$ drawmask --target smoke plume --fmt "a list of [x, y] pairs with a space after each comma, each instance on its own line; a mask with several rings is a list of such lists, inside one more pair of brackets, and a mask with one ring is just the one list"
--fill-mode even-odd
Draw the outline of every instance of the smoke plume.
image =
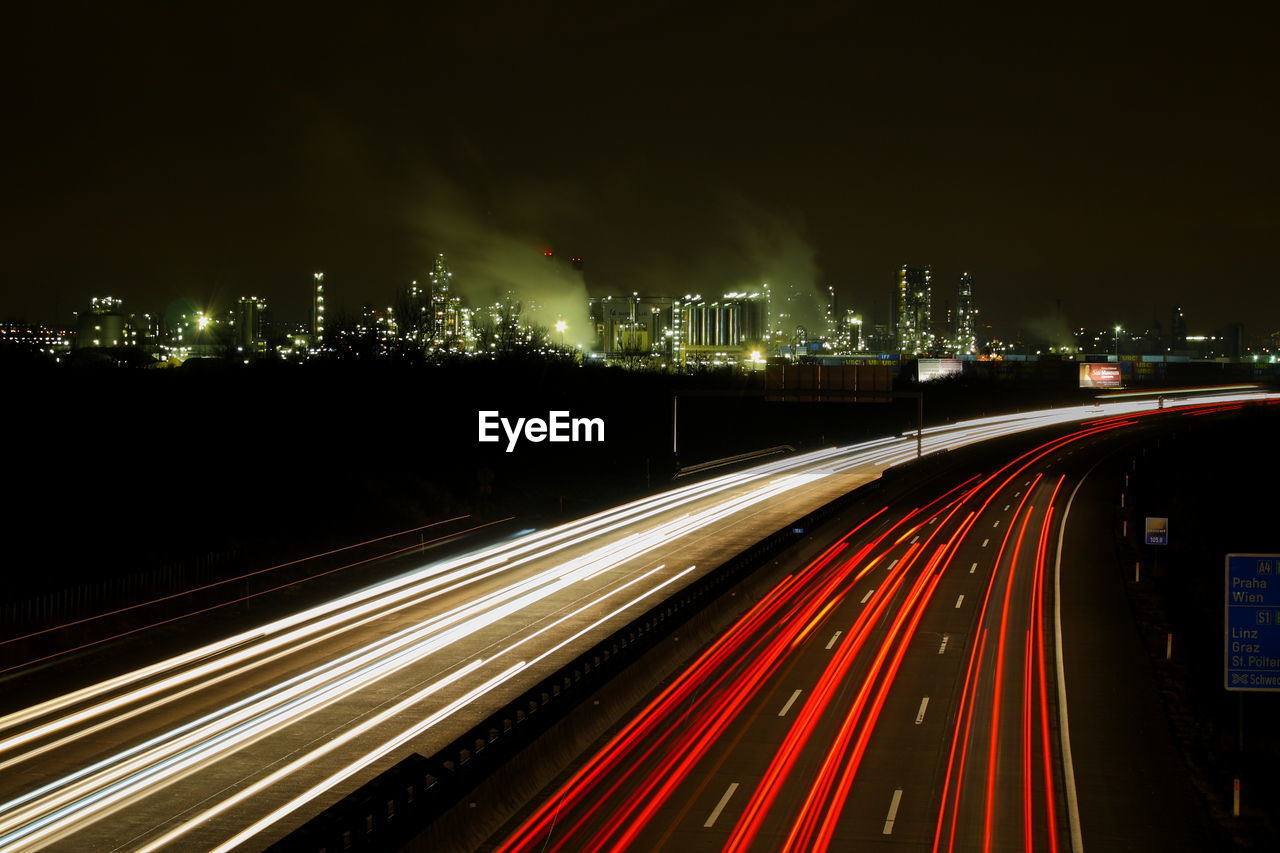
[[[481, 211], [478, 203], [441, 178], [430, 179], [425, 194], [427, 200], [413, 207], [410, 223], [419, 234], [424, 255], [423, 269], [429, 269], [436, 253], [444, 253], [453, 273], [453, 285], [474, 308], [512, 297], [521, 304], [523, 320], [552, 330], [561, 319], [566, 325], [562, 341], [567, 345], [589, 346], [594, 338], [588, 315], [588, 296], [582, 273], [572, 268], [567, 259], [543, 254], [549, 244], [545, 238]], [[560, 344], [561, 334], [553, 333], [552, 341]]]

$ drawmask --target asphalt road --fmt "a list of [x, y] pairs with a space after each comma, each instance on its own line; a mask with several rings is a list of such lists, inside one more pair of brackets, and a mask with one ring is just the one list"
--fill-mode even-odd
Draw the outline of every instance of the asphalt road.
[[1173, 749], [1160, 700], [1116, 570], [1112, 523], [1118, 496], [1111, 481], [1090, 472], [1134, 431], [1158, 423], [1115, 419], [1088, 424], [1010, 457], [966, 482], [881, 509], [841, 535], [823, 555], [785, 579], [586, 759], [570, 778], [544, 793], [537, 805], [493, 842], [497, 850], [1046, 850], [1207, 849], [1200, 814]]
[[1186, 851], [1192, 853], [1213, 849], [1215, 840], [1207, 830], [1205, 806], [1192, 787], [1175, 747], [1148, 655], [1127, 600], [1124, 587], [1131, 582], [1132, 566], [1118, 565], [1111, 540], [1093, 532], [1112, 528], [1129, 459], [1122, 455], [1106, 459], [1083, 481], [1072, 507], [1063, 547], [1062, 610], [1065, 668], [1072, 688], [1068, 714], [1072, 730], [1083, 733], [1072, 740], [1082, 830], [1090, 849], [1112, 851]]
[[[459, 558], [427, 565], [387, 582], [139, 670], [77, 673], [85, 686], [0, 718], [0, 847], [6, 849], [119, 850], [260, 848], [412, 751], [431, 754], [633, 615], [779, 527], [914, 455], [915, 439], [893, 438], [856, 447], [824, 450], [683, 487]], [[906, 649], [925, 627], [890, 621], [893, 613], [926, 614], [954, 592], [950, 572], [923, 586], [911, 576], [938, 559], [937, 548], [972, 548], [972, 528], [996, 520], [988, 506], [969, 522], [957, 514], [973, 500], [940, 505], [935, 522], [905, 519], [922, 541], [889, 544], [877, 597], [869, 604], [844, 596], [829, 609], [789, 610], [774, 624], [812, 623], [815, 635], [834, 619], [851, 620], [845, 640], [821, 651], [844, 658], [849, 636], [861, 630], [859, 648]], [[953, 447], [1037, 427], [1101, 417], [1095, 409], [1079, 408], [994, 418], [926, 431], [925, 450]], [[876, 664], [860, 651], [846, 661], [874, 684], [889, 683], [885, 661]], [[761, 726], [783, 729], [806, 703], [796, 701], [785, 714], [763, 709]], [[1149, 410], [1148, 402], [1118, 402], [1101, 414]], [[904, 834], [916, 799], [904, 791], [899, 805]], [[1019, 585], [1028, 574], [1026, 549], [1017, 558]], [[839, 734], [829, 719], [812, 743]], [[755, 830], [768, 837], [779, 830], [766, 821]], [[711, 829], [730, 822], [728, 805]], [[786, 704], [786, 683], [770, 699]], [[995, 713], [978, 702], [976, 718]]]

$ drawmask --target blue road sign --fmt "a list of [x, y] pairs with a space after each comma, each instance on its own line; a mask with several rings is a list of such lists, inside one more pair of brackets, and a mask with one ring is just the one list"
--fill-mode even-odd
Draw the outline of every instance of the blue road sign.
[[1229, 554], [1226, 558], [1225, 584], [1225, 689], [1237, 691], [1280, 691], [1280, 554]]

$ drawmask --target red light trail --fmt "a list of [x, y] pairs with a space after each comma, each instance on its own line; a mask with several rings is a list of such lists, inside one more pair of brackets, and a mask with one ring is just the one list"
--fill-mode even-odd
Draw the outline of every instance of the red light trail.
[[[991, 537], [978, 532], [983, 523], [1003, 528], [983, 588], [959, 672], [954, 710], [946, 719], [930, 832], [934, 853], [981, 846], [984, 851], [1015, 844], [1057, 852], [1065, 828], [1057, 801], [1058, 764], [1053, 745], [1045, 612], [1047, 548], [1060, 519], [1059, 497], [1068, 475], [1046, 476], [1041, 466], [1054, 464], [1070, 446], [1139, 423], [1145, 412], [1100, 419], [1053, 438], [897, 517], [886, 507], [863, 520], [805, 566], [784, 578], [638, 713], [496, 848], [500, 851], [653, 849], [675, 843], [671, 814], [682, 821], [735, 751], [749, 750], [742, 768], [703, 827], [732, 819], [727, 834], [704, 838], [724, 850], [826, 851], [836, 844], [850, 803], [860, 790], [858, 776], [924, 621], [960, 607], [936, 598], [962, 550], [983, 555]], [[791, 678], [797, 659], [825, 653], [813, 682], [793, 692], [778, 679]], [[791, 698], [776, 716], [759, 707], [789, 693]], [[815, 638], [824, 623], [840, 629], [825, 646]], [[884, 833], [891, 832], [901, 790], [897, 792]], [[779, 731], [772, 745], [763, 746], [761, 730]], [[730, 801], [740, 786], [748, 789], [740, 807]]]

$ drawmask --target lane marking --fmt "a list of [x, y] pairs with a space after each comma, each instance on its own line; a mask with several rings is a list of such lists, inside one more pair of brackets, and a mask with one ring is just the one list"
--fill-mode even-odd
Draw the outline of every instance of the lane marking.
[[1021, 490], [1015, 492], [1014, 498], [1020, 496], [1021, 492]]
[[825, 647], [828, 650], [832, 648], [841, 635], [843, 631], [836, 631], [828, 642]]
[[985, 537], [981, 547], [985, 548], [988, 546], [990, 539]]
[[993, 528], [999, 527], [998, 526], [1000, 522], [998, 518], [993, 524]]
[[974, 562], [971, 566], [969, 573], [975, 573], [978, 566], [978, 562]]
[[865, 604], [871, 596], [875, 591], [874, 587], [872, 590], [868, 591], [868, 593], [861, 599], [861, 603]]
[[885, 821], [882, 833], [886, 835], [892, 834], [894, 824], [901, 799], [903, 791], [901, 788], [895, 789]]
[[922, 724], [930, 698], [926, 696], [922, 698], [915, 720], [915, 724], [918, 725]]
[[960, 608], [963, 602], [964, 598], [964, 594], [960, 594], [956, 602], [955, 606], [956, 610]]
[[949, 635], [944, 634], [942, 638], [938, 652], [938, 654], [943, 654], [946, 649], [949, 637]]
[[919, 539], [919, 535], [915, 535], [917, 536], [914, 536], [909, 544], [913, 544], [917, 543]]
[[1007, 512], [1010, 508], [1011, 504], [1006, 504], [1004, 511], [1006, 511]]
[[928, 523], [931, 524], [935, 523], [937, 519], [937, 515], [936, 517], [931, 518]]
[[710, 828], [712, 827], [734, 793], [739, 786], [739, 783], [735, 782], [729, 784], [727, 789], [707, 819], [704, 823], [704, 828]]
[[1075, 496], [1086, 479], [1103, 460], [1099, 460], [1087, 471], [1073, 490], [1067, 502], [1060, 524], [1054, 571], [1054, 609], [1055, 651], [1058, 691], [1059, 728], [1070, 832], [1073, 853], [1083, 853], [1083, 843], [1069, 729], [1069, 721], [1064, 668], [1061, 610], [1061, 559], [1066, 525]]
[[802, 689], [796, 689], [779, 712], [777, 716], [781, 717], [785, 716], [792, 706], [802, 693]]
[[900, 560], [896, 558], [887, 566], [887, 571], [891, 571], [897, 564]]

